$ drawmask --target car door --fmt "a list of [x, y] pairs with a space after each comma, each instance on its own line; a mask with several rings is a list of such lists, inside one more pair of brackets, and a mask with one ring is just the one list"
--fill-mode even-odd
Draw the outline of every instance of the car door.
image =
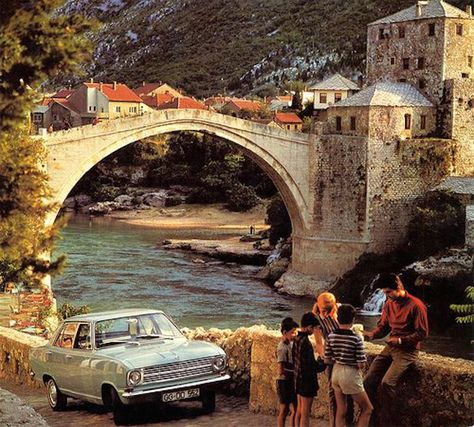
[[57, 384], [62, 391], [75, 391], [74, 385], [76, 373], [73, 368], [73, 347], [77, 331], [79, 325], [78, 322], [66, 322], [55, 340], [52, 350], [52, 357], [55, 371], [54, 378]]

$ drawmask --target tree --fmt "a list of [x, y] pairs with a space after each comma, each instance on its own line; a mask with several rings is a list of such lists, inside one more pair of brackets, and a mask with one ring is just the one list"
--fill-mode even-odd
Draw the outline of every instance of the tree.
[[28, 113], [37, 94], [36, 89], [49, 78], [61, 73], [73, 73], [90, 50], [90, 44], [82, 35], [93, 26], [78, 15], [67, 17], [53, 13], [64, 2], [57, 0], [11, 0], [2, 5], [0, 13], [0, 50], [1, 54], [0, 69], [0, 284], [21, 281], [30, 286], [37, 285], [46, 274], [51, 274], [58, 270], [64, 259], [60, 257], [53, 263], [43, 257], [52, 250], [56, 228], [44, 229], [45, 220], [54, 207], [47, 202], [50, 192], [47, 181], [47, 176], [41, 166], [45, 154], [40, 142], [31, 138], [28, 133]]
[[281, 238], [285, 239], [291, 235], [292, 231], [292, 227], [291, 220], [289, 216], [285, 205], [279, 194], [273, 197], [270, 203], [267, 208], [267, 218], [266, 222], [271, 226], [269, 233], [269, 238], [270, 244], [275, 245], [278, 241]]
[[463, 315], [455, 318], [458, 323], [474, 323], [474, 286], [468, 286], [466, 289], [466, 298], [471, 302], [464, 304], [451, 304], [450, 306], [451, 310], [457, 313]]

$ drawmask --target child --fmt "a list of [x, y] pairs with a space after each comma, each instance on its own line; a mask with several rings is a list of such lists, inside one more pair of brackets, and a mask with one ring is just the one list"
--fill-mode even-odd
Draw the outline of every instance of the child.
[[366, 427], [368, 426], [373, 407], [364, 388], [362, 370], [365, 365], [367, 360], [361, 337], [355, 334], [351, 329], [355, 315], [355, 310], [353, 306], [348, 304], [342, 304], [338, 309], [338, 316], [339, 328], [329, 334], [326, 344], [325, 351], [325, 364], [334, 364], [331, 381], [335, 394], [337, 407], [336, 414], [336, 427], [345, 427], [346, 403], [345, 395], [350, 395], [360, 408], [361, 412], [357, 423], [357, 427]]
[[296, 397], [294, 387], [293, 369], [292, 348], [292, 344], [298, 325], [291, 317], [286, 317], [281, 323], [281, 328], [282, 338], [278, 345], [276, 354], [277, 356], [278, 368], [277, 391], [280, 403], [279, 408], [279, 412], [277, 422], [278, 427], [284, 427], [287, 415], [289, 415], [291, 426], [295, 427], [295, 415]]
[[297, 402], [296, 425], [299, 427], [309, 427], [309, 419], [313, 400], [317, 393], [318, 389], [317, 373], [325, 370], [315, 359], [313, 346], [309, 340], [309, 336], [313, 334], [314, 330], [319, 324], [316, 317], [313, 313], [309, 312], [303, 315], [301, 321], [301, 328], [294, 341], [293, 350], [293, 356], [295, 375], [295, 386], [297, 397]]

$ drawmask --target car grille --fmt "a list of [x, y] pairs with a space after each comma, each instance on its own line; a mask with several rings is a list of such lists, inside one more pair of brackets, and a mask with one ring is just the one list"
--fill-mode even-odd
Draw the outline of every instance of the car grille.
[[144, 384], [151, 383], [162, 382], [177, 379], [188, 378], [213, 373], [212, 365], [213, 357], [209, 357], [207, 358], [197, 359], [186, 361], [154, 366], [144, 368], [144, 373], [143, 380]]

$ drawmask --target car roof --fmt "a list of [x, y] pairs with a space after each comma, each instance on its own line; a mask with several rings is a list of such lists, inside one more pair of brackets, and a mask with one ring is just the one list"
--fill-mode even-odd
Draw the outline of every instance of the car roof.
[[78, 315], [67, 318], [65, 321], [101, 321], [111, 319], [124, 317], [129, 316], [135, 316], [149, 314], [163, 313], [163, 311], [151, 309], [123, 309], [121, 310], [116, 310], [100, 312]]

